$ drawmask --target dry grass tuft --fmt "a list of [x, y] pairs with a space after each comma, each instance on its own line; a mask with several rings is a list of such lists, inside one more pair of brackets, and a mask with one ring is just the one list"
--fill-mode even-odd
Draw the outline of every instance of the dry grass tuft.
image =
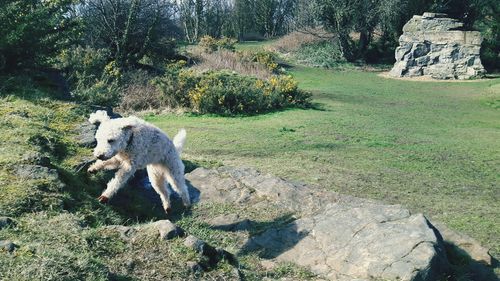
[[293, 32], [289, 34], [282, 37], [268, 47], [268, 50], [283, 53], [288, 53], [296, 51], [301, 47], [305, 45], [319, 42], [327, 40], [331, 40], [334, 36], [333, 34], [328, 32], [323, 29], [316, 28], [314, 29], [305, 29]]
[[236, 72], [242, 75], [247, 75], [262, 79], [267, 79], [269, 78], [274, 74], [264, 65], [244, 59], [249, 56], [242, 52], [234, 52], [227, 50], [219, 50], [212, 53], [207, 53], [195, 48], [192, 52], [198, 63], [192, 68], [202, 72], [209, 70], [227, 70]]
[[162, 92], [154, 85], [152, 85], [150, 81], [152, 77], [147, 72], [138, 70], [128, 73], [126, 80], [128, 81], [127, 85], [123, 90], [121, 96], [121, 101], [118, 108], [119, 112], [130, 112], [150, 110], [168, 106], [167, 102], [162, 97]]

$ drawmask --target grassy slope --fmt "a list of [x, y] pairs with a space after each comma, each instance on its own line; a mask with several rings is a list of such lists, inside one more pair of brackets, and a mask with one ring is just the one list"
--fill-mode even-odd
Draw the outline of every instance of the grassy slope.
[[[158, 231], [144, 231], [133, 241], [123, 241], [117, 232], [107, 229], [106, 225], [121, 224], [135, 226], [165, 218], [162, 207], [146, 201], [141, 190], [132, 186], [127, 187], [108, 205], [99, 204], [96, 198], [111, 175], [105, 173], [89, 176], [84, 171], [77, 173], [73, 167], [91, 154], [91, 149], [78, 146], [75, 140], [77, 134], [75, 130], [91, 111], [87, 108], [70, 103], [55, 100], [51, 87], [45, 87], [27, 77], [9, 78], [5, 85], [5, 77], [0, 77], [0, 96], [0, 197], [0, 216], [8, 216], [14, 219], [15, 225], [0, 229], [0, 240], [12, 240], [18, 247], [11, 253], [0, 249], [0, 280], [201, 280], [234, 280], [233, 267], [222, 261], [208, 272], [195, 274], [186, 267], [186, 261], [204, 261], [201, 257], [183, 245], [183, 239], [179, 238], [167, 242], [158, 240]], [[243, 210], [221, 204], [200, 204], [186, 213], [179, 212], [170, 218], [186, 230], [214, 246], [236, 251], [243, 244], [239, 233], [211, 229], [204, 221], [221, 214], [240, 213], [242, 218], [252, 219], [269, 227], [287, 222], [274, 219], [282, 215], [275, 212], [267, 212], [265, 217], [255, 210]], [[261, 267], [256, 252], [239, 257], [241, 270], [248, 280], [260, 280], [265, 276], [273, 278], [288, 277], [298, 281], [314, 277], [308, 271], [289, 264], [282, 264], [268, 272]], [[30, 165], [43, 165], [36, 177], [23, 178], [18, 174], [19, 168]], [[24, 157], [27, 155], [37, 155], [47, 157], [51, 163], [38, 157]], [[49, 167], [54, 173], [43, 173]], [[195, 164], [188, 161], [188, 167], [193, 168]]]
[[232, 165], [247, 165], [290, 179], [303, 181], [343, 193], [402, 204], [417, 212], [422, 212], [435, 220], [444, 222], [452, 228], [466, 233], [492, 248], [492, 253], [498, 257], [500, 253], [499, 191], [500, 139], [500, 112], [497, 107], [500, 96], [500, 79], [466, 83], [413, 82], [381, 78], [375, 73], [356, 71], [343, 72], [295, 66], [290, 72], [299, 80], [301, 88], [313, 91], [317, 109], [305, 110], [290, 110], [255, 117], [227, 118], [212, 116], [152, 116], [147, 119], [173, 135], [178, 128], [185, 127], [188, 131], [188, 142], [185, 155], [187, 159], [217, 162]]

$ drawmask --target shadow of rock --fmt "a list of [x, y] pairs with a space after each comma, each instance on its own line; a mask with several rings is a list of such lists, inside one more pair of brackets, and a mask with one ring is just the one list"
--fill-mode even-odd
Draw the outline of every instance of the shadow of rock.
[[452, 267], [452, 273], [457, 280], [462, 280], [465, 276], [467, 280], [480, 281], [499, 281], [500, 279], [495, 272], [495, 268], [499, 268], [498, 260], [492, 258], [492, 264], [493, 265], [489, 266], [482, 262], [475, 260], [463, 249], [451, 242], [445, 240], [444, 245], [448, 259]]
[[297, 244], [309, 234], [309, 231], [299, 229], [295, 222], [293, 222], [282, 228], [271, 228], [258, 235], [251, 237], [241, 249], [238, 255], [245, 255], [254, 252], [258, 252], [259, 257], [269, 259], [276, 258], [290, 249], [294, 248]]

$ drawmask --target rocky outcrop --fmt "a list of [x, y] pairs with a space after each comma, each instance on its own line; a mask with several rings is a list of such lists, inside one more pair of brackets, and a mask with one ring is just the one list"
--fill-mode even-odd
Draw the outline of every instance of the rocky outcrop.
[[480, 59], [480, 50], [483, 39], [479, 31], [463, 31], [463, 24], [457, 20], [448, 18], [446, 14], [432, 13], [425, 13], [421, 16], [416, 15], [405, 24], [403, 28], [403, 33], [399, 39], [400, 46], [396, 49], [395, 54], [396, 62], [390, 73], [391, 76], [398, 77], [405, 77], [428, 76], [437, 79], [468, 79], [479, 78], [483, 76], [485, 72]]
[[[399, 205], [386, 205], [372, 201], [342, 195], [287, 181], [249, 169], [237, 169], [222, 167], [216, 170], [199, 168], [186, 175], [194, 190], [195, 200], [204, 203], [216, 202], [254, 208], [277, 209], [282, 213], [293, 212], [299, 218], [278, 227], [272, 227], [249, 238], [241, 251], [259, 251], [262, 258], [277, 262], [290, 262], [306, 267], [323, 278], [334, 280], [437, 280], [448, 271], [448, 263], [442, 241], [426, 218], [420, 214], [413, 214]], [[214, 218], [210, 222], [215, 228], [236, 231], [245, 229], [252, 222], [235, 216], [226, 216], [229, 222], [224, 226], [222, 218]]]

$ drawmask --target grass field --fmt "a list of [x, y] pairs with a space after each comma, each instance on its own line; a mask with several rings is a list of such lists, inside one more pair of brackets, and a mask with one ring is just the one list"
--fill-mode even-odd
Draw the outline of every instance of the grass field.
[[181, 126], [188, 130], [188, 141], [184, 156], [188, 160], [207, 162], [216, 165], [250, 166], [288, 179], [300, 181], [341, 193], [381, 200], [385, 202], [405, 205], [415, 212], [422, 212], [433, 220], [443, 222], [452, 228], [470, 235], [492, 249], [492, 253], [498, 258], [500, 251], [500, 170], [500, 78], [468, 83], [452, 82], [441, 83], [394, 80], [380, 77], [375, 72], [327, 70], [297, 66], [288, 70], [298, 80], [301, 88], [313, 92], [314, 109], [303, 110], [293, 109], [259, 116], [230, 118], [217, 116], [175, 115], [148, 116], [147, 118], [173, 136]]

